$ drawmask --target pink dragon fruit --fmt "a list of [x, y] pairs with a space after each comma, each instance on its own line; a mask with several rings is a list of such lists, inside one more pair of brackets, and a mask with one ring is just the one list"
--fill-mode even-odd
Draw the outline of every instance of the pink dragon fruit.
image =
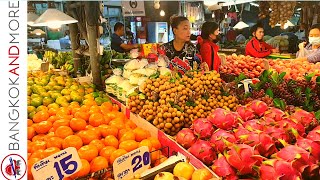
[[198, 136], [201, 139], [206, 139], [211, 137], [215, 129], [214, 128], [211, 122], [204, 118], [200, 118], [193, 121], [192, 129], [194, 130], [194, 134]]
[[254, 113], [260, 117], [264, 115], [264, 114], [267, 110], [268, 108], [267, 104], [262, 101], [256, 100], [255, 100], [251, 102], [250, 107], [254, 112]]
[[208, 141], [205, 141], [200, 139], [196, 141], [196, 143], [191, 146], [188, 150], [188, 151], [205, 164], [207, 165], [211, 165], [216, 158], [216, 155], [213, 149]]
[[239, 138], [240, 138], [242, 143], [249, 145], [256, 148], [259, 152], [262, 155], [266, 157], [267, 157], [273, 154], [277, 151], [275, 144], [275, 143], [272, 139], [272, 137], [265, 133], [261, 132], [250, 132], [249, 134], [240, 136]]
[[239, 114], [243, 121], [246, 121], [254, 119], [255, 117], [253, 110], [249, 107], [243, 106], [239, 106], [236, 111], [237, 111], [238, 115]]
[[317, 126], [317, 127], [313, 129], [313, 130], [308, 133], [307, 138], [314, 141], [319, 142], [320, 142], [320, 126]]
[[253, 174], [253, 166], [258, 165], [260, 165], [262, 161], [262, 157], [261, 156], [257, 156], [257, 152], [255, 152], [254, 148], [248, 145], [244, 144], [235, 144], [225, 155], [226, 158], [228, 163], [233, 167], [238, 170], [239, 173], [243, 175], [248, 174]]
[[185, 148], [187, 149], [191, 147], [196, 141], [197, 139], [192, 130], [187, 128], [182, 128], [184, 129], [180, 130], [176, 136], [176, 141]]
[[278, 128], [274, 126], [269, 126], [265, 128], [264, 132], [270, 135], [275, 141], [276, 148], [277, 147], [282, 147], [282, 145], [280, 141], [277, 139], [281, 139], [288, 143], [291, 142], [289, 134], [283, 129], [282, 128]]
[[228, 143], [232, 143], [236, 142], [236, 139], [234, 135], [224, 130], [220, 129], [217, 129], [213, 134], [210, 140], [210, 142], [215, 150], [215, 151], [223, 153], [222, 152], [228, 147]]
[[233, 130], [234, 132], [234, 136], [235, 134], [236, 139], [241, 139], [239, 137], [243, 135], [246, 135], [250, 133], [252, 131], [250, 131], [242, 126], [241, 124], [238, 128]]
[[254, 130], [260, 130], [262, 131], [264, 127], [260, 122], [254, 119], [255, 120], [250, 120], [244, 123], [243, 122], [243, 127], [244, 127], [249, 130], [251, 131]]
[[236, 175], [235, 169], [230, 166], [227, 161], [225, 157], [221, 154], [219, 154], [217, 159], [215, 160], [213, 165], [212, 168], [213, 172], [217, 174], [220, 177], [227, 178], [231, 178]]
[[215, 126], [218, 128], [226, 130], [230, 130], [234, 127], [236, 127], [239, 119], [236, 117], [240, 117], [239, 116], [237, 113], [233, 113], [229, 111], [225, 110], [221, 108], [217, 108], [215, 111], [208, 116], [208, 120]]
[[301, 173], [307, 168], [315, 165], [316, 161], [311, 155], [310, 157], [310, 153], [303, 149], [297, 146], [293, 145], [285, 145], [285, 147], [275, 154], [272, 157], [286, 161], [292, 163], [292, 166], [298, 170]]
[[272, 118], [268, 117], [263, 117], [259, 120], [260, 124], [261, 124], [265, 126], [272, 126], [276, 125], [276, 121]]
[[279, 127], [284, 129], [288, 131], [291, 131], [291, 129], [296, 129], [298, 132], [300, 136], [304, 137], [305, 135], [305, 128], [302, 124], [298, 123], [298, 124], [290, 120], [290, 119], [285, 118], [282, 120], [277, 122], [277, 126], [279, 126]]
[[297, 123], [301, 123], [302, 125], [308, 129], [311, 129], [318, 125], [317, 121], [313, 113], [311, 113], [301, 109], [297, 109], [292, 115], [291, 113], [290, 119], [291, 119]]
[[286, 180], [297, 180], [301, 179], [301, 175], [295, 168], [294, 169], [290, 163], [282, 160], [273, 159], [269, 159], [271, 160], [264, 161], [259, 170], [260, 174], [260, 179], [265, 180], [279, 180], [277, 179]]
[[264, 113], [264, 117], [268, 117], [274, 119], [276, 121], [281, 121], [284, 116], [286, 115], [283, 111], [277, 108], [272, 107], [270, 108]]
[[300, 137], [298, 137], [297, 140], [296, 144], [297, 146], [302, 148], [306, 150], [311, 153], [312, 157], [313, 155], [315, 159], [320, 160], [320, 142], [316, 142], [309, 139], [304, 138]]

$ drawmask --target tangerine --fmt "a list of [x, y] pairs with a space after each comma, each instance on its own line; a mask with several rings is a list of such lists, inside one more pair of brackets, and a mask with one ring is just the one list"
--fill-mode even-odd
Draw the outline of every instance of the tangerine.
[[102, 136], [105, 137], [109, 135], [112, 135], [116, 137], [118, 136], [118, 129], [116, 127], [112, 126], [109, 126], [104, 124], [99, 126], [100, 130]]
[[62, 147], [63, 139], [58, 137], [52, 137], [48, 138], [46, 142], [47, 142], [47, 148], [54, 147], [61, 149]]
[[114, 164], [112, 163], [116, 160], [115, 159], [127, 153], [127, 151], [123, 149], [117, 149], [116, 151], [112, 152], [112, 154], [110, 156], [110, 164]]
[[92, 141], [88, 144], [91, 145], [97, 146], [96, 147], [98, 150], [99, 153], [105, 146], [104, 142], [102, 141], [104, 140], [100, 140], [96, 139]]
[[27, 127], [27, 132], [28, 140], [31, 140], [36, 134], [35, 128], [33, 127]]
[[67, 126], [62, 126], [58, 127], [55, 131], [55, 135], [58, 137], [59, 137], [63, 139], [70, 135], [73, 135], [73, 132], [71, 128]]
[[37, 158], [42, 159], [46, 157], [43, 149], [39, 149], [37, 150], [32, 153], [31, 152], [30, 158]]
[[139, 143], [134, 140], [127, 140], [125, 141], [124, 141], [119, 144], [119, 148], [122, 149], [127, 150], [125, 151], [129, 152], [133, 150], [138, 148], [139, 147]]
[[27, 126], [29, 127], [33, 125], [33, 121], [30, 119], [28, 119], [27, 122]]
[[44, 134], [48, 133], [48, 132], [51, 128], [52, 127], [52, 123], [49, 121], [42, 121], [42, 122], [35, 124], [35, 131], [39, 134]]
[[117, 149], [116, 148], [112, 146], [107, 146], [103, 148], [102, 148], [99, 154], [101, 156], [105, 157], [108, 161], [110, 164], [110, 157], [112, 153], [113, 152]]
[[85, 159], [89, 161], [90, 162], [96, 157], [98, 156], [98, 149], [93, 145], [84, 145], [86, 146], [82, 146], [78, 151], [79, 156], [81, 159]]
[[139, 142], [143, 140], [148, 138], [149, 136], [150, 138], [150, 133], [147, 131], [139, 127], [138, 127], [133, 130], [133, 131], [135, 135], [135, 140]]
[[95, 127], [97, 127], [105, 123], [105, 121], [104, 116], [100, 113], [94, 113], [90, 115], [89, 120], [89, 124]]
[[38, 123], [42, 121], [44, 121], [48, 119], [49, 117], [49, 113], [46, 111], [40, 111], [36, 113], [33, 117], [33, 122]]
[[120, 143], [127, 140], [135, 140], [135, 135], [133, 131], [129, 130], [129, 131], [124, 133], [122, 137], [121, 135], [120, 142]]
[[116, 148], [120, 147], [119, 146], [119, 142], [118, 140], [115, 136], [111, 135], [109, 135], [105, 137], [104, 142], [105, 146], [112, 146]]
[[91, 161], [90, 166], [90, 171], [91, 173], [96, 172], [100, 170], [108, 168], [108, 161], [105, 157], [99, 156], [97, 157], [96, 157]]
[[60, 149], [56, 147], [49, 147], [51, 148], [46, 148], [48, 149], [44, 150], [44, 152], [43, 152], [45, 157], [47, 157], [60, 151]]
[[159, 150], [161, 148], [161, 144], [159, 140], [157, 138], [153, 137], [149, 137], [148, 140], [150, 140], [151, 144], [152, 142], [152, 147], [156, 149], [157, 150]]
[[80, 108], [80, 110], [74, 114], [75, 119], [76, 118], [80, 118], [86, 120], [84, 121], [88, 121], [90, 116], [90, 114], [89, 113], [84, 111]]
[[148, 139], [144, 139], [146, 140], [143, 140], [139, 143], [139, 147], [146, 146], [148, 147], [150, 152], [152, 151], [152, 148], [153, 146], [150, 140]]
[[53, 127], [55, 131], [58, 127], [63, 126], [69, 126], [70, 124], [70, 120], [66, 119], [60, 119], [58, 120], [57, 120], [54, 122], [52, 127]]
[[63, 141], [62, 145], [63, 149], [65, 149], [69, 147], [73, 147], [77, 149], [77, 150], [81, 148], [83, 145], [82, 139], [78, 136], [74, 135], [70, 135], [66, 137]]
[[82, 140], [85, 145], [89, 144], [92, 141], [96, 139], [100, 139], [99, 138], [96, 132], [90, 129], [89, 130], [85, 130], [81, 131], [77, 134]]
[[76, 173], [69, 177], [73, 178], [71, 179], [76, 179], [76, 178], [85, 176], [89, 174], [90, 172], [90, 163], [85, 159], [81, 159], [81, 162], [82, 166], [80, 170]]
[[87, 124], [86, 121], [80, 118], [74, 118], [70, 120], [70, 126], [72, 129], [72, 130], [76, 132], [77, 131], [84, 130]]

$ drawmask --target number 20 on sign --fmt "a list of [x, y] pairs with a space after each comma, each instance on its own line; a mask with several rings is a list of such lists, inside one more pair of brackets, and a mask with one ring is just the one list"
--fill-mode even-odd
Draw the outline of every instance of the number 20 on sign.
[[66, 177], [68, 177], [80, 170], [82, 166], [81, 161], [77, 152], [76, 148], [70, 147], [52, 155], [38, 162], [33, 165], [31, 171], [33, 176], [35, 180], [61, 180]]
[[113, 165], [114, 176], [115, 180], [128, 180], [133, 178], [135, 174], [140, 174], [145, 171], [150, 167], [151, 162], [150, 157], [150, 153], [148, 147], [144, 146], [141, 147], [126, 154], [122, 156], [117, 158], [114, 162]]

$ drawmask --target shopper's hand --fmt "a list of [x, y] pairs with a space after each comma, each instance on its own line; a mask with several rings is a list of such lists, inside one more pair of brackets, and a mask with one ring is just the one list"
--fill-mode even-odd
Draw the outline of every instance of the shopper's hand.
[[279, 49], [277, 48], [271, 50], [273, 54], [274, 53], [279, 53]]
[[302, 50], [303, 50], [306, 44], [306, 42], [303, 42], [299, 44], [299, 49]]

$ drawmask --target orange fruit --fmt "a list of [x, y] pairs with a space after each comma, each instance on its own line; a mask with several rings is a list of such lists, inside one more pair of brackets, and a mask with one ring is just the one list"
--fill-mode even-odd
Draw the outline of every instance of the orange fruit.
[[115, 136], [111, 135], [109, 135], [105, 137], [104, 142], [105, 146], [112, 146], [116, 148], [120, 147], [119, 146], [119, 142], [118, 140]]
[[56, 115], [58, 119], [62, 119], [71, 120], [73, 117], [73, 115], [69, 115], [61, 114], [60, 115], [58, 114]]
[[113, 107], [113, 111], [119, 111], [120, 107], [116, 104], [114, 104]]
[[27, 172], [28, 176], [28, 180], [30, 175], [32, 178], [32, 175], [31, 170], [33, 166], [33, 165], [37, 162], [41, 160], [40, 158], [30, 158], [30, 160], [29, 158], [27, 162], [28, 170], [28, 174]]
[[30, 153], [32, 153], [38, 150], [45, 150], [47, 148], [46, 143], [45, 141], [37, 141], [30, 143], [31, 147]]
[[126, 132], [131, 131], [131, 129], [125, 128], [124, 129], [120, 129], [118, 134], [118, 138], [121, 139], [121, 138]]
[[55, 130], [59, 127], [62, 126], [69, 126], [70, 122], [70, 120], [64, 119], [58, 119], [60, 120], [56, 120], [53, 124], [54, 131]]
[[139, 147], [139, 143], [134, 140], [128, 140], [121, 142], [119, 145], [119, 149], [123, 149], [127, 151], [128, 152], [132, 151], [133, 150], [138, 148]]
[[[101, 156], [105, 157], [108, 161], [109, 163], [110, 161], [110, 157], [112, 153], [113, 152], [118, 149], [114, 148], [116, 147], [111, 146], [107, 146], [103, 148], [102, 148], [99, 154]], [[112, 165], [111, 163], [110, 165]]]
[[94, 131], [99, 138], [100, 140], [102, 133], [101, 135], [100, 129], [102, 129], [98, 127], [94, 127], [90, 129], [90, 130]]
[[151, 144], [152, 142], [152, 147], [157, 150], [158, 150], [162, 147], [160, 142], [157, 138], [153, 137], [149, 137], [148, 140], [150, 140]]
[[33, 117], [33, 122], [38, 123], [42, 121], [44, 121], [48, 119], [49, 117], [49, 113], [46, 111], [40, 111], [36, 113]]
[[37, 158], [42, 159], [46, 157], [43, 149], [39, 149], [37, 150], [32, 153], [31, 152], [30, 158]]
[[111, 103], [109, 102], [105, 102], [101, 104], [100, 108], [101, 112], [105, 115], [110, 112], [111, 112], [113, 108]]
[[118, 128], [119, 129], [124, 129], [125, 127], [125, 126], [124, 122], [118, 119], [119, 120], [113, 119], [115, 120], [111, 120], [109, 123], [110, 126], [114, 126]]
[[94, 127], [91, 125], [87, 125], [86, 128], [86, 130], [92, 129]]
[[89, 112], [91, 106], [87, 105], [83, 105], [80, 107], [80, 111], [83, 112]]
[[95, 113], [101, 113], [100, 107], [96, 105], [92, 105], [94, 106], [91, 106], [89, 112], [90, 114]]
[[89, 124], [95, 127], [97, 127], [105, 123], [104, 116], [100, 113], [94, 113], [90, 115], [89, 120]]
[[76, 118], [80, 118], [86, 120], [84, 121], [88, 121], [90, 116], [90, 114], [88, 112], [82, 111], [81, 107], [80, 110], [74, 114], [75, 119]]
[[138, 127], [137, 126], [133, 121], [130, 120], [128, 120], [125, 122], [125, 126], [128, 128], [134, 129]]
[[49, 147], [51, 148], [46, 148], [48, 149], [44, 150], [44, 156], [47, 157], [60, 151], [60, 149], [56, 147]]
[[46, 120], [52, 122], [53, 123], [59, 119], [57, 116], [51, 116]]
[[57, 115], [70, 115], [71, 113], [71, 109], [68, 107], [60, 107], [56, 114]]
[[70, 135], [73, 135], [73, 132], [71, 128], [67, 126], [62, 126], [58, 127], [55, 131], [55, 135], [58, 137], [59, 137], [63, 139]]
[[129, 132], [125, 132], [123, 135], [122, 137], [121, 135], [120, 142], [120, 143], [127, 140], [135, 140], [135, 135], [133, 131], [127, 131]]
[[90, 162], [96, 157], [98, 156], [98, 152], [97, 148], [93, 145], [84, 145], [86, 146], [82, 146], [78, 151], [79, 156], [81, 159], [85, 159], [89, 161]]
[[102, 136], [105, 137], [109, 135], [112, 135], [116, 137], [118, 136], [118, 129], [116, 127], [112, 126], [109, 126], [104, 124], [99, 126], [100, 130]]
[[168, 159], [166, 156], [162, 155], [161, 156], [160, 154], [159, 159], [158, 159], [152, 164], [155, 166], [157, 166], [162, 163]]
[[56, 115], [59, 109], [60, 108], [49, 108], [49, 111], [48, 109], [49, 116], [52, 116]]
[[[79, 107], [75, 107], [71, 109], [71, 115], [73, 115], [77, 112], [81, 110], [80, 109]], [[69, 105], [69, 107], [70, 107], [70, 106]]]
[[148, 147], [150, 152], [152, 151], [152, 148], [153, 146], [150, 140], [148, 139], [144, 139], [146, 140], [143, 140], [139, 143], [139, 147], [146, 146]]
[[47, 136], [43, 134], [38, 134], [40, 135], [35, 135], [32, 139], [33, 143], [35, 141], [44, 141], [45, 137]]
[[70, 135], [66, 137], [63, 141], [62, 145], [63, 149], [65, 149], [69, 147], [75, 147], [77, 150], [81, 148], [83, 145], [82, 139], [78, 136], [74, 135]]
[[81, 162], [82, 166], [80, 170], [76, 173], [71, 176], [69, 176], [73, 179], [80, 177], [82, 177], [88, 175], [90, 172], [90, 163], [85, 159], [81, 159]]
[[39, 134], [45, 134], [51, 129], [52, 125], [53, 124], [49, 121], [43, 121], [35, 125], [35, 131]]
[[104, 142], [105, 141], [101, 140], [96, 139], [92, 141], [88, 144], [91, 145], [97, 146], [96, 147], [98, 150], [99, 153], [101, 150], [102, 149], [105, 147]]
[[27, 127], [27, 131], [28, 135], [27, 133], [28, 139], [29, 140], [30, 140], [36, 135], [35, 128], [33, 127]]
[[47, 142], [47, 148], [54, 147], [61, 149], [62, 147], [63, 139], [58, 137], [52, 137], [48, 138], [46, 142]]
[[74, 118], [70, 120], [70, 126], [72, 129], [72, 130], [76, 132], [77, 131], [84, 130], [87, 124], [86, 121], [80, 118]]
[[108, 168], [108, 162], [106, 158], [101, 156], [97, 156], [99, 157], [95, 157], [90, 163], [90, 171], [91, 173], [96, 172], [100, 170]]
[[139, 127], [138, 127], [133, 130], [133, 131], [135, 135], [135, 140], [139, 142], [143, 140], [148, 138], [149, 136], [150, 138], [150, 133], [147, 131]]
[[32, 126], [33, 125], [33, 121], [30, 119], [28, 119], [27, 122], [28, 127]]
[[115, 159], [127, 153], [127, 151], [123, 149], [117, 149], [116, 151], [112, 152], [112, 154], [110, 156], [110, 164], [114, 164], [112, 163], [116, 160]]
[[157, 149], [152, 148], [152, 151], [150, 153], [151, 158], [151, 162], [153, 163], [160, 158], [161, 152], [160, 150], [155, 150]]
[[79, 132], [77, 135], [82, 139], [83, 143], [83, 144], [87, 145], [88, 144], [92, 141], [96, 139], [100, 139], [99, 138], [96, 132], [90, 129], [88, 130], [84, 130]]

